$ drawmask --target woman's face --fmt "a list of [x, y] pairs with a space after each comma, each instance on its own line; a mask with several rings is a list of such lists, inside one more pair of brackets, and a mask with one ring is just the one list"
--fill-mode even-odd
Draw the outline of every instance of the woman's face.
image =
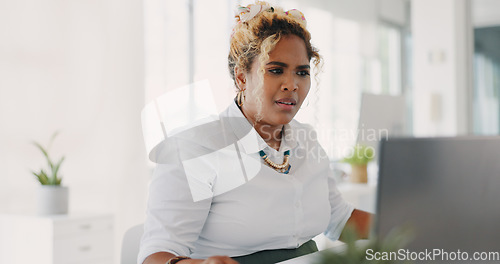
[[[305, 44], [303, 39], [295, 35], [288, 35], [282, 37], [273, 50], [269, 53], [269, 58], [264, 67], [265, 72], [264, 75], [262, 101], [262, 119], [259, 125], [267, 125], [274, 126], [283, 125], [289, 123], [297, 113], [309, 91], [311, 83], [310, 76], [310, 63], [308, 58]], [[255, 124], [255, 116], [259, 110], [256, 105], [253, 96], [253, 90], [256, 89], [259, 82], [259, 78], [257, 73], [260, 66], [259, 60], [255, 59], [251, 66], [250, 71], [245, 74], [246, 79], [245, 82], [245, 99], [242, 108], [245, 115]]]

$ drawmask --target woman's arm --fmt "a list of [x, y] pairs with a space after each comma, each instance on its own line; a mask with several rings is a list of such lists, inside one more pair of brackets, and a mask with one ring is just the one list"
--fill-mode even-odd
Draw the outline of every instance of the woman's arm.
[[144, 259], [149, 258], [150, 263], [159, 263], [164, 264], [175, 255], [171, 254], [166, 255], [164, 252], [172, 252], [178, 255], [188, 256], [203, 227], [209, 212], [211, 204], [211, 199], [206, 199], [195, 202], [192, 193], [196, 191], [201, 191], [208, 194], [210, 191], [210, 186], [199, 183], [197, 190], [191, 190], [188, 181], [188, 179], [180, 160], [176, 164], [175, 161], [163, 164], [158, 164], [153, 175], [149, 188], [149, 194], [146, 218], [144, 224], [144, 233], [142, 237], [137, 263], [149, 263]]
[[[345, 226], [342, 233], [347, 229], [345, 228], [353, 228], [357, 231], [358, 238], [363, 239], [367, 239], [370, 233], [372, 221], [374, 215], [365, 211], [355, 209], [352, 213]], [[340, 240], [342, 240], [343, 236], [341, 234]]]
[[[205, 260], [199, 259], [188, 259], [179, 261], [178, 264], [239, 264], [236, 261], [226, 256], [213, 256]], [[164, 264], [169, 260], [174, 257], [176, 256], [172, 254], [167, 252], [157, 252], [147, 257], [143, 264]]]

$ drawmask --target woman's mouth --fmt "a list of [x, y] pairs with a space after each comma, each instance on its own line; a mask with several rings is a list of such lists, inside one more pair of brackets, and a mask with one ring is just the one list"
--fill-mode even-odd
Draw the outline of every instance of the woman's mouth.
[[289, 98], [285, 98], [277, 100], [275, 102], [281, 109], [286, 110], [292, 110], [296, 104], [297, 104], [295, 99]]

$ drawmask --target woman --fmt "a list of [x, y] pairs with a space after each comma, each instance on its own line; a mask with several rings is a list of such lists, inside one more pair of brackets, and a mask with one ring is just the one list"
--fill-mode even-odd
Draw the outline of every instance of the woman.
[[[235, 101], [217, 119], [197, 127], [189, 128], [166, 147], [164, 153], [168, 153], [158, 166], [151, 184], [148, 211], [138, 262], [147, 264], [180, 263], [226, 264], [241, 263], [274, 263], [318, 250], [311, 239], [322, 232], [332, 240], [338, 239], [345, 226], [352, 225], [357, 228], [360, 237], [367, 237], [369, 230], [370, 214], [356, 209], [342, 199], [331, 177], [328, 158], [319, 144], [311, 127], [293, 120], [309, 91], [311, 84], [311, 59], [316, 67], [322, 59], [311, 45], [304, 16], [298, 10], [284, 11], [263, 1], [247, 7], [240, 7], [231, 41], [229, 57], [229, 70], [238, 91]], [[178, 149], [172, 156], [172, 149]]]

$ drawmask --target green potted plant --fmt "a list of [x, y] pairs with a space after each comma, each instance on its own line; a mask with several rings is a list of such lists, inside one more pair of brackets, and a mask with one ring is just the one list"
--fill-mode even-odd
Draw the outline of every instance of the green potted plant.
[[363, 145], [358, 144], [353, 147], [348, 155], [344, 157], [342, 161], [351, 165], [351, 171], [350, 178], [351, 182], [358, 183], [367, 183], [367, 164], [374, 159], [374, 148]]
[[412, 263], [411, 260], [400, 258], [401, 259], [387, 258], [388, 254], [392, 252], [396, 253], [401, 249], [403, 249], [415, 238], [415, 230], [410, 226], [400, 227], [402, 226], [393, 228], [383, 239], [376, 238], [374, 237], [368, 240], [361, 241], [357, 240], [357, 232], [352, 228], [347, 227], [342, 234], [343, 241], [345, 242], [345, 247], [341, 250], [326, 250], [320, 253], [313, 263], [314, 264], [330, 264], [334, 263], [351, 264], [371, 264], [375, 263], [379, 264]]
[[45, 158], [48, 165], [48, 169], [41, 168], [38, 172], [32, 171], [41, 185], [37, 194], [37, 209], [38, 213], [43, 215], [56, 214], [66, 214], [68, 211], [68, 188], [61, 185], [62, 178], [60, 174], [60, 168], [65, 158], [63, 155], [56, 163], [52, 160], [49, 154], [49, 149], [58, 133], [56, 131], [52, 136], [47, 147], [43, 146], [37, 142], [32, 142], [42, 153]]

